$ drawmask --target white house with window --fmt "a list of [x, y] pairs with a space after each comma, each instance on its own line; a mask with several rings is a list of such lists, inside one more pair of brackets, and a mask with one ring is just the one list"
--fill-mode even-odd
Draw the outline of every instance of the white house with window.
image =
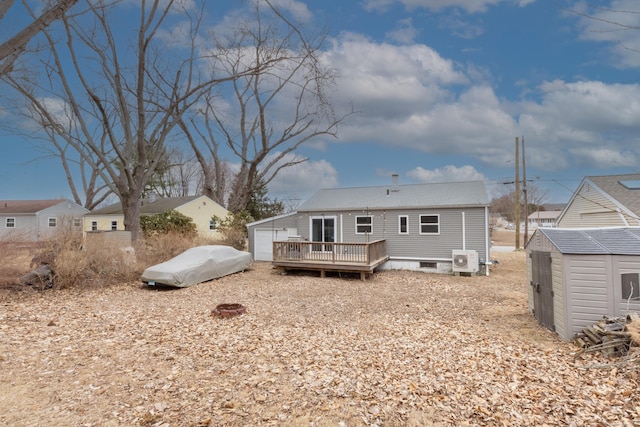
[[528, 225], [530, 229], [545, 228], [552, 228], [556, 227], [556, 221], [562, 211], [558, 210], [551, 211], [537, 211], [533, 213], [528, 216]]
[[450, 272], [452, 268], [452, 251], [475, 251], [481, 263], [488, 260], [490, 247], [489, 228], [489, 209], [490, 202], [484, 183], [480, 181], [464, 182], [399, 185], [395, 182], [389, 186], [325, 189], [317, 192], [294, 212], [248, 224], [249, 248], [256, 261], [272, 261], [272, 242], [293, 239], [300, 239], [319, 243], [312, 246], [312, 250], [321, 250], [332, 243], [367, 243], [384, 239], [389, 260], [379, 267], [385, 269], [410, 269], [434, 272]]
[[68, 227], [82, 231], [82, 217], [88, 210], [72, 201], [65, 199], [49, 199], [47, 200], [0, 200], [0, 239], [7, 241], [39, 241], [47, 239], [64, 227]]

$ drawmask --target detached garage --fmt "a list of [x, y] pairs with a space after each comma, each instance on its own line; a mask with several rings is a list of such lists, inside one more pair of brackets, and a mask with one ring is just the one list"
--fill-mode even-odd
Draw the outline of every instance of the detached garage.
[[583, 328], [594, 324], [604, 316], [616, 317], [640, 311], [640, 228], [623, 227], [619, 228], [577, 229], [539, 228], [526, 245], [527, 257], [527, 273], [529, 281], [528, 296], [529, 309], [542, 325], [558, 333], [562, 340], [569, 341]]
[[254, 222], [247, 224], [247, 229], [249, 236], [249, 250], [253, 255], [255, 261], [273, 261], [273, 241], [285, 241], [291, 238], [298, 237], [297, 211], [286, 214]]

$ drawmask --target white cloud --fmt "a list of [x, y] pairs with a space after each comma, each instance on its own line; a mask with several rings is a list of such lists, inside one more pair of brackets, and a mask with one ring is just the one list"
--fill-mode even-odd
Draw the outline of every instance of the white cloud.
[[441, 168], [427, 170], [421, 167], [418, 167], [406, 173], [408, 176], [420, 182], [430, 183], [431, 182], [453, 182], [468, 181], [485, 180], [485, 176], [479, 172], [472, 166], [468, 165], [460, 167], [457, 167], [453, 165], [448, 165]]
[[[338, 186], [338, 173], [330, 163], [325, 160], [312, 161], [308, 159], [306, 162], [282, 169], [275, 178], [269, 185], [269, 194], [280, 199], [305, 199], [321, 188], [330, 188]], [[289, 161], [301, 159], [299, 155], [289, 154], [283, 161]]]
[[464, 15], [459, 9], [453, 9], [450, 13], [442, 14], [438, 20], [438, 27], [449, 31], [455, 36], [466, 39], [472, 39], [479, 36], [484, 33], [484, 28], [480, 19], [476, 17], [477, 23], [473, 23], [467, 15]]
[[414, 26], [411, 18], [407, 18], [402, 20], [398, 22], [397, 29], [389, 32], [386, 35], [388, 38], [399, 43], [404, 44], [408, 44], [413, 42], [415, 38], [419, 33]]
[[386, 11], [389, 7], [395, 3], [403, 4], [408, 9], [422, 8], [434, 11], [440, 11], [447, 8], [457, 8], [465, 10], [468, 13], [483, 13], [487, 11], [490, 6], [496, 5], [502, 2], [507, 3], [513, 3], [523, 7], [535, 1], [536, 0], [364, 0], [364, 6], [365, 10], [372, 11]]
[[427, 46], [419, 44], [400, 46], [385, 43], [376, 44], [359, 35], [345, 32], [340, 39], [335, 40], [331, 49], [325, 54], [324, 59], [329, 67], [338, 71], [336, 94], [341, 98], [336, 101], [346, 104], [355, 103], [355, 109], [363, 112], [364, 116], [374, 119], [384, 118], [389, 119], [406, 116], [412, 112], [440, 102], [450, 95], [442, 86], [462, 84], [467, 82], [466, 76], [449, 60], [444, 59], [435, 51]]
[[526, 103], [520, 106], [519, 124], [522, 133], [530, 136], [535, 148], [529, 151], [535, 165], [548, 169], [556, 169], [565, 167], [569, 164], [596, 167], [612, 167], [629, 166], [635, 162], [639, 152], [630, 151], [628, 147], [640, 147], [640, 85], [628, 84], [607, 84], [595, 81], [586, 81], [570, 83], [557, 80], [540, 85], [542, 100], [538, 103]]
[[349, 118], [340, 129], [339, 141], [345, 143], [363, 142], [433, 154], [464, 156], [475, 159], [487, 166], [502, 168], [514, 159], [514, 137], [525, 134], [527, 141], [527, 166], [549, 171], [557, 171], [572, 167], [595, 166], [604, 167], [628, 165], [631, 159], [640, 158], [640, 150], [626, 147], [640, 147], [640, 85], [626, 84], [608, 84], [596, 81], [565, 82], [560, 80], [544, 82], [536, 92], [528, 93], [535, 101], [510, 102], [499, 98], [487, 82], [492, 80], [488, 72], [480, 72], [472, 66], [463, 69], [427, 46], [418, 44], [406, 45], [376, 44], [358, 35], [344, 34], [325, 55], [325, 59], [339, 74], [336, 93], [338, 104], [352, 103], [359, 113]]
[[569, 150], [573, 157], [583, 164], [593, 167], [611, 166], [612, 167], [627, 167], [633, 170], [637, 164], [637, 158], [636, 154], [627, 150], [620, 151], [619, 149], [601, 148], [596, 147], [588, 148], [578, 147]]
[[300, 1], [290, 0], [270, 0], [270, 2], [274, 7], [280, 11], [288, 11], [297, 21], [302, 23], [306, 22], [310, 22], [313, 17], [306, 4]]
[[611, 56], [618, 66], [625, 67], [635, 67], [640, 66], [640, 30], [640, 13], [638, 13], [638, 0], [615, 0], [605, 4], [592, 5], [581, 1], [574, 4], [572, 9], [574, 16], [578, 16], [578, 24], [581, 30], [580, 37], [584, 40], [608, 43]]

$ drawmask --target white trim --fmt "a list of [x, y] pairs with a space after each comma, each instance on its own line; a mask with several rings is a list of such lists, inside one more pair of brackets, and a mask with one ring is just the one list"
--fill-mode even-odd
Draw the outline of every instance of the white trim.
[[[323, 223], [325, 219], [334, 219], [334, 223], [333, 242], [323, 242], [326, 243], [336, 243], [337, 235], [337, 215], [316, 215], [314, 216], [309, 216], [309, 240], [313, 242], [313, 219], [323, 219]], [[323, 228], [324, 230], [324, 223]]]
[[452, 262], [452, 258], [434, 258], [428, 257], [430, 258], [410, 257], [399, 256], [397, 257], [391, 257], [390, 255], [389, 260], [397, 260], [418, 261], [432, 261], [447, 262], [451, 263]]
[[[398, 235], [408, 235], [410, 234], [409, 221], [409, 215], [405, 214], [401, 214], [403, 215], [398, 215]], [[402, 217], [406, 219], [406, 232], [402, 232], [402, 226], [401, 221]]]
[[[355, 229], [354, 231], [356, 235], [360, 235], [373, 234], [373, 222], [374, 216], [372, 215], [355, 215]], [[358, 219], [361, 218], [370, 218], [370, 224], [358, 224]], [[358, 226], [368, 226], [370, 227], [370, 231], [359, 232], [358, 230]]]
[[[440, 235], [440, 214], [419, 214], [418, 218], [419, 232], [420, 235]], [[436, 216], [438, 220], [437, 224], [438, 228], [438, 232], [437, 233], [431, 232], [423, 232], [422, 229], [422, 217], [426, 217], [428, 216]], [[436, 223], [427, 223], [424, 225], [433, 225]]]
[[295, 215], [299, 212], [295, 211], [287, 213], [268, 218], [256, 221], [246, 224], [246, 227], [251, 227], [259, 225], [265, 223], [277, 220], [291, 216]]

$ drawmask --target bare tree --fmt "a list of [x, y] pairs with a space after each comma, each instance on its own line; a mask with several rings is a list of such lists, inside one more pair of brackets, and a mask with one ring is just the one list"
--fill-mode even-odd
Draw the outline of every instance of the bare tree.
[[186, 158], [185, 154], [180, 151], [174, 151], [168, 159], [167, 163], [158, 167], [156, 173], [152, 178], [147, 185], [146, 192], [150, 192], [160, 197], [183, 197], [197, 194], [201, 180], [201, 169], [197, 162], [191, 158]]
[[[251, 197], [261, 185], [268, 185], [282, 169], [307, 160], [291, 154], [307, 141], [320, 136], [336, 136], [338, 126], [350, 113], [340, 116], [335, 114], [325, 92], [333, 85], [334, 74], [321, 63], [320, 52], [325, 37], [308, 37], [300, 31], [302, 27], [291, 22], [269, 2], [254, 1], [252, 18], [239, 22], [230, 34], [211, 34], [215, 44], [218, 71], [235, 77], [207, 95], [198, 111], [200, 117], [192, 117], [189, 123], [183, 123], [184, 130], [190, 135], [189, 140], [203, 169], [206, 182], [211, 183], [204, 192], [219, 202], [228, 193], [226, 208], [235, 213], [244, 210]], [[229, 163], [234, 165], [233, 178], [228, 177]], [[220, 97], [224, 97], [227, 107], [221, 108]], [[256, 73], [246, 73], [247, 69], [256, 69]], [[204, 149], [199, 146], [200, 140], [205, 143]]]
[[[491, 211], [494, 213], [500, 213], [508, 222], [515, 222], [515, 216], [516, 194], [515, 189], [513, 184], [503, 186], [498, 192], [498, 195], [491, 200]], [[528, 211], [531, 213], [537, 210], [539, 210], [548, 197], [548, 192], [533, 184], [528, 183], [527, 186], [527, 202], [529, 206]], [[523, 194], [521, 191], [520, 198], [520, 204], [523, 205], [525, 203]]]
[[[15, 61], [26, 48], [29, 41], [37, 35], [53, 22], [61, 18], [78, 0], [59, 0], [52, 3], [38, 16], [34, 16], [34, 20], [28, 25], [0, 45], [0, 75], [5, 74], [11, 70]], [[0, 0], [0, 23], [5, 17], [7, 12], [14, 6], [15, 0]]]
[[[31, 75], [11, 76], [5, 79], [27, 102], [33, 118], [40, 127], [48, 131], [52, 141], [59, 140], [61, 145], [73, 148], [79, 158], [92, 168], [119, 198], [123, 208], [125, 229], [130, 230], [135, 241], [140, 233], [140, 200], [147, 184], [160, 165], [165, 164], [179, 123], [184, 113], [196, 103], [204, 90], [217, 82], [200, 62], [198, 40], [203, 10], [189, 10], [181, 8], [182, 2], [171, 0], [143, 0], [133, 4], [96, 0], [88, 5], [85, 13], [62, 19], [64, 30], [61, 36], [44, 30], [50, 53], [40, 59], [47, 78], [38, 79]], [[165, 29], [172, 17], [188, 20], [181, 43], [173, 38], [168, 43]], [[137, 27], [131, 33], [123, 32], [120, 5], [139, 12]]]

